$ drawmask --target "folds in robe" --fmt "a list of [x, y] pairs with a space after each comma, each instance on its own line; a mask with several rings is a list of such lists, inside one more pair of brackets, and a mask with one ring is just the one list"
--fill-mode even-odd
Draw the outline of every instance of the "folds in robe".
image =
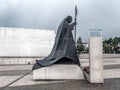
[[49, 66], [53, 64], [76, 64], [80, 66], [80, 63], [78, 58], [77, 51], [75, 45], [74, 39], [73, 38], [72, 31], [74, 27], [74, 23], [70, 24], [68, 23], [66, 19], [63, 19], [58, 28], [57, 33], [55, 38], [55, 42], [52, 50], [50, 54], [42, 60], [36, 60], [36, 62], [34, 66], [33, 65], [33, 70], [36, 69], [43, 67]]

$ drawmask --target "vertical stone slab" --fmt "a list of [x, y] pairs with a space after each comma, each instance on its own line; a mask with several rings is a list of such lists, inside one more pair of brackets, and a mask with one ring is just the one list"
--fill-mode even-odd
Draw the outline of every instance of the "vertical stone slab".
[[90, 49], [90, 62], [89, 60], [90, 68], [90, 82], [93, 83], [103, 83], [104, 82], [103, 77], [103, 47], [102, 49], [103, 46], [102, 41], [102, 37], [100, 36], [91, 36], [89, 42], [90, 46], [89, 51]]

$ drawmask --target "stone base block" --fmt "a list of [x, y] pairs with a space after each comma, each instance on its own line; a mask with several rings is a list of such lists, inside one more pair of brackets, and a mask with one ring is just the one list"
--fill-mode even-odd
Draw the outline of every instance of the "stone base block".
[[59, 64], [55, 64], [47, 67], [44, 67], [39, 69], [33, 70], [33, 80], [61, 80], [64, 79], [62, 80], [71, 79], [76, 79], [77, 80], [84, 79], [83, 76], [83, 74], [80, 67], [77, 65], [73, 65]]
[[[104, 83], [104, 80], [102, 76], [98, 75], [96, 76], [94, 76], [94, 79], [91, 78], [92, 76], [85, 71], [83, 71], [83, 73], [85, 77], [86, 80], [87, 78], [88, 82], [93, 83]], [[99, 72], [97, 73], [99, 74]]]

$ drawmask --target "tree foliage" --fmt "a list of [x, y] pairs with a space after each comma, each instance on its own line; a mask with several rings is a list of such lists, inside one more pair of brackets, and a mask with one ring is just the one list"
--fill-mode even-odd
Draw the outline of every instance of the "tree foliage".
[[103, 43], [103, 47], [104, 53], [120, 53], [120, 46], [119, 48], [120, 41], [120, 37], [117, 37], [113, 38], [109, 38], [108, 40], [104, 40]]
[[84, 48], [81, 37], [80, 36], [77, 40], [77, 50], [79, 54], [84, 50]]

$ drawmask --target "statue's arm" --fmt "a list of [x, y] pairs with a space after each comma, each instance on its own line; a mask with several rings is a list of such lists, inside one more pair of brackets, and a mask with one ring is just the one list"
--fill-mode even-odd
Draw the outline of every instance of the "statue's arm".
[[70, 25], [71, 30], [73, 30], [75, 25], [78, 23], [74, 22]]

